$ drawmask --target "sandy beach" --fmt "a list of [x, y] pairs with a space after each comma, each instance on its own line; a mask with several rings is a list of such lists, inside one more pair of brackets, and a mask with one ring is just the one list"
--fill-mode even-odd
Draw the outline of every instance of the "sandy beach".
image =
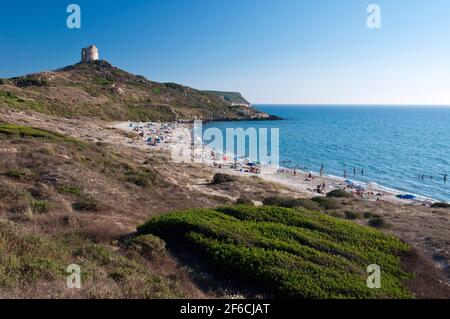
[[[256, 174], [251, 172], [241, 165], [235, 167], [234, 156], [229, 154], [217, 154], [212, 150], [203, 145], [203, 149], [196, 149], [194, 152], [195, 159], [204, 165], [215, 167], [216, 171], [238, 176], [246, 176], [256, 175], [264, 180], [285, 186], [295, 191], [301, 196], [309, 197], [314, 196], [324, 196], [329, 192], [336, 189], [344, 189], [357, 197], [365, 200], [374, 202], [379, 201], [402, 204], [410, 204], [424, 206], [429, 206], [436, 202], [434, 199], [414, 194], [407, 193], [397, 190], [384, 187], [374, 182], [370, 183], [365, 183], [352, 180], [324, 174], [322, 176], [318, 173], [295, 170], [280, 166], [266, 165], [258, 165], [260, 171]], [[148, 123], [122, 122], [116, 123], [111, 127], [130, 133], [135, 133], [137, 139], [133, 146], [138, 148], [165, 151], [170, 151], [175, 147], [181, 145], [172, 139], [172, 134], [175, 129], [189, 129], [190, 125], [186, 124], [172, 123]], [[160, 143], [152, 144], [148, 144], [148, 138], [153, 139], [157, 136], [162, 139]], [[402, 199], [397, 196], [406, 194], [416, 197], [412, 199]]]

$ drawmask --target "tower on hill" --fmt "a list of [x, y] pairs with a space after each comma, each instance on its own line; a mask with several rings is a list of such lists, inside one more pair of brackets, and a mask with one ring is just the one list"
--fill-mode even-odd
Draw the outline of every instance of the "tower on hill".
[[90, 62], [99, 60], [99, 52], [98, 48], [94, 45], [92, 45], [90, 46], [82, 49], [81, 59], [82, 63], [88, 63]]

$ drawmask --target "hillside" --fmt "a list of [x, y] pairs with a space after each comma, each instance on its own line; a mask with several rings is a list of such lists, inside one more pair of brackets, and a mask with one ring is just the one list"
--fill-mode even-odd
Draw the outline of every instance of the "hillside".
[[[192, 180], [212, 179], [212, 173], [185, 165], [177, 165], [170, 162], [169, 155], [145, 152], [127, 146], [131, 139], [121, 132], [87, 125], [85, 120], [50, 118], [44, 117], [38, 128], [2, 122], [0, 113], [0, 298], [179, 298], [222, 297], [222, 292], [203, 292], [199, 290], [184, 267], [164, 251], [164, 243], [157, 239], [143, 241], [130, 238], [137, 226], [150, 216], [188, 207], [211, 207], [234, 202], [230, 197], [214, 195], [215, 191], [206, 186], [199, 188]], [[249, 189], [260, 200], [268, 194], [280, 194], [276, 187], [250, 180], [239, 180], [234, 186], [234, 190]], [[81, 266], [83, 289], [74, 291], [66, 288], [66, 269], [71, 263]], [[104, 138], [110, 138], [110, 143], [92, 142], [80, 139], [80, 135], [100, 135]], [[78, 136], [70, 136], [49, 130], [46, 126], [73, 130]], [[149, 246], [159, 248], [149, 252]], [[28, 116], [22, 115], [19, 120], [23, 121]]]
[[248, 107], [236, 105], [219, 96], [173, 83], [159, 83], [148, 80], [142, 76], [134, 75], [113, 66], [105, 61], [98, 61], [85, 64], [80, 63], [50, 72], [46, 72], [8, 79], [0, 79], [0, 106], [20, 110], [28, 110], [40, 112], [45, 114], [69, 117], [86, 116], [111, 121], [167, 121], [200, 119], [208, 121], [217, 120], [268, 119], [269, 115]]
[[212, 91], [211, 91], [202, 91], [205, 93], [214, 95], [218, 96], [224, 100], [224, 101], [229, 102], [235, 105], [244, 105], [251, 106], [251, 103], [244, 98], [241, 93], [235, 92]]

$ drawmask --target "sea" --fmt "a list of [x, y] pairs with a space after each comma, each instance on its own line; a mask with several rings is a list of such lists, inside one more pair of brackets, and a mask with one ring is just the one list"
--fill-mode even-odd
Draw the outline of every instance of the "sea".
[[368, 182], [409, 194], [419, 195], [446, 202], [450, 201], [450, 181], [445, 182], [445, 175], [450, 175], [450, 108], [393, 106], [331, 106], [285, 105], [254, 105], [257, 109], [281, 117], [282, 120], [266, 121], [211, 122], [205, 128], [214, 127], [224, 131], [229, 128], [279, 129], [279, 153], [281, 165], [290, 168], [298, 168], [304, 171], [319, 172], [323, 164], [327, 175], [341, 177], [346, 173], [347, 179], [357, 182]]

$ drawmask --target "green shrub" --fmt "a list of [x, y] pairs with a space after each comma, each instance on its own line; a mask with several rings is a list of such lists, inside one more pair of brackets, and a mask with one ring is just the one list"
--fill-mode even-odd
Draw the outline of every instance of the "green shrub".
[[61, 194], [70, 194], [78, 196], [82, 195], [81, 194], [81, 189], [77, 187], [67, 186], [62, 186], [58, 189]]
[[125, 180], [138, 186], [143, 187], [145, 188], [150, 186], [156, 182], [157, 180], [157, 176], [153, 171], [148, 168], [144, 167], [134, 168], [128, 165], [125, 169]]
[[161, 88], [157, 87], [153, 87], [152, 90], [153, 94], [157, 95], [161, 94]]
[[101, 77], [98, 76], [94, 78], [94, 82], [99, 85], [105, 86], [113, 84], [113, 82], [111, 80]]
[[157, 256], [161, 256], [166, 254], [166, 243], [160, 238], [150, 234], [146, 235], [142, 235], [132, 239], [128, 244], [129, 248], [133, 249], [137, 251], [145, 257], [149, 258], [153, 258]]
[[18, 78], [14, 79], [14, 83], [19, 87], [28, 87], [33, 86], [42, 87], [47, 86], [49, 85], [47, 81], [44, 79], [35, 78], [29, 77], [25, 77], [21, 78]]
[[100, 211], [103, 209], [103, 205], [97, 200], [89, 196], [84, 196], [80, 198], [79, 199], [79, 200], [72, 205], [75, 210], [82, 211], [90, 211], [95, 212]]
[[34, 175], [33, 171], [32, 171], [29, 169], [13, 169], [6, 173], [6, 174], [8, 177], [13, 178], [19, 180], [26, 180], [32, 178]]
[[373, 218], [369, 220], [369, 226], [376, 228], [383, 228], [387, 227], [387, 224], [383, 218]]
[[345, 191], [346, 190], [339, 189], [337, 189], [330, 192], [326, 195], [327, 197], [342, 198], [351, 198], [354, 196], [350, 193]]
[[267, 206], [275, 206], [287, 208], [302, 207], [303, 207], [310, 210], [318, 210], [320, 209], [319, 205], [315, 202], [311, 200], [307, 199], [283, 198], [284, 197], [282, 197], [271, 197], [263, 199], [263, 204]]
[[361, 217], [362, 217], [360, 213], [351, 211], [346, 211], [344, 212], [346, 219], [352, 220], [361, 219]]
[[[237, 284], [244, 282], [250, 284], [264, 294], [269, 294], [277, 298], [340, 298], [411, 298], [411, 294], [404, 285], [404, 281], [412, 277], [401, 269], [401, 262], [398, 254], [410, 250], [408, 246], [397, 239], [373, 229], [331, 217], [324, 214], [300, 209], [296, 210], [270, 206], [255, 207], [243, 206], [230, 206], [214, 209], [196, 209], [154, 217], [137, 229], [140, 235], [152, 234], [166, 240], [168, 247], [178, 251], [191, 252], [214, 269], [220, 277], [225, 277]], [[368, 289], [366, 283], [366, 267], [375, 261], [383, 268], [383, 285], [381, 289]]]
[[253, 201], [250, 199], [246, 197], [240, 197], [236, 200], [236, 204], [239, 205], [255, 206]]
[[53, 205], [49, 202], [45, 200], [40, 200], [32, 203], [32, 209], [33, 213], [42, 214], [48, 213], [52, 209]]
[[60, 141], [72, 144], [82, 148], [87, 147], [88, 144], [84, 142], [68, 136], [39, 129], [29, 127], [6, 123], [0, 122], [0, 135], [5, 135], [9, 137], [31, 138], [35, 138], [42, 139], [49, 141]]
[[236, 180], [236, 177], [226, 174], [220, 173], [218, 173], [214, 175], [213, 180], [210, 184], [215, 185], [225, 183], [232, 182]]
[[433, 208], [450, 208], [450, 204], [448, 203], [442, 202], [438, 202], [440, 203], [434, 203], [430, 206]]
[[337, 209], [341, 207], [341, 203], [334, 198], [330, 197], [315, 197], [311, 199], [311, 200], [317, 203], [326, 210]]
[[365, 219], [380, 218], [381, 218], [381, 215], [370, 212], [365, 212], [363, 215]]

